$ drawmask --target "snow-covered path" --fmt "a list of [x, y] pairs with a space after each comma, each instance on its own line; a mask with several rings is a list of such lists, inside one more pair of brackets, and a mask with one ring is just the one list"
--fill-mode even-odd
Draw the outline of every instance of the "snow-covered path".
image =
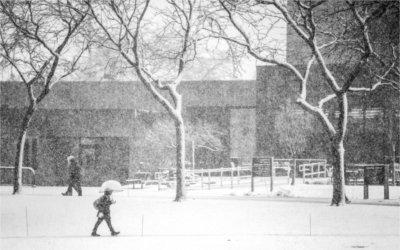
[[398, 236], [354, 236], [350, 237], [336, 236], [235, 236], [169, 236], [167, 237], [159, 236], [129, 237], [123, 236], [115, 238], [108, 237], [98, 238], [40, 238], [18, 239], [2, 239], [1, 244], [1, 249], [19, 249], [52, 250], [64, 249], [75, 250], [87, 250], [91, 249], [102, 250], [130, 249], [151, 250], [156, 249], [161, 250], [165, 249], [184, 250], [256, 250], [277, 249], [290, 250], [294, 249], [303, 250], [321, 250], [319, 249], [334, 250], [350, 249], [387, 250], [385, 249], [395, 250], [399, 249], [399, 240]]
[[[172, 202], [173, 192], [148, 192], [141, 190], [125, 191], [114, 196], [117, 202], [112, 208], [112, 218], [115, 228], [121, 231], [121, 236], [93, 238], [89, 237], [96, 213], [92, 205], [93, 200], [99, 195], [95, 189], [87, 189], [83, 197], [64, 197], [60, 195], [61, 188], [49, 188], [48, 192], [38, 190], [31, 194], [26, 189], [26, 194], [14, 196], [1, 192], [1, 249], [156, 249], [334, 249], [346, 249], [366, 247], [370, 249], [395, 249], [399, 248], [400, 211], [398, 206], [353, 205], [340, 207], [332, 207], [325, 203], [313, 203], [258, 200], [254, 197], [237, 199], [210, 199], [194, 195], [186, 201], [180, 203]], [[99, 227], [100, 235], [110, 235], [105, 224]]]

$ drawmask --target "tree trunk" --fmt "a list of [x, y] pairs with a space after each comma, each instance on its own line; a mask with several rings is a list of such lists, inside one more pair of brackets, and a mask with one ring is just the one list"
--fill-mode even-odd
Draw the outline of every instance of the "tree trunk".
[[393, 186], [396, 186], [396, 175], [395, 166], [396, 162], [395, 149], [395, 142], [391, 142], [390, 159], [390, 169], [394, 170], [393, 171], [392, 176], [392, 182]]
[[180, 117], [178, 117], [175, 122], [176, 130], [177, 153], [177, 159], [176, 180], [176, 194], [175, 201], [180, 201], [184, 199], [185, 197], [185, 177], [184, 173], [185, 167], [185, 129], [183, 119]]
[[340, 205], [345, 204], [346, 199], [345, 188], [345, 183], [344, 156], [344, 152], [345, 152], [343, 144], [343, 140], [339, 140], [337, 143], [335, 140], [332, 143], [333, 165], [333, 171], [332, 175], [333, 181], [333, 195], [331, 203], [331, 205], [335, 205], [339, 206]]
[[18, 138], [17, 147], [14, 166], [13, 190], [13, 194], [18, 194], [21, 192], [22, 182], [22, 169], [24, 157], [24, 151], [27, 131], [35, 108], [34, 104], [31, 104], [26, 112], [22, 122], [21, 127], [20, 133]]
[[[395, 186], [395, 168], [394, 168], [396, 161], [396, 156], [395, 158], [396, 150], [396, 146], [395, 133], [394, 129], [396, 125], [395, 118], [396, 120], [395, 112], [392, 108], [390, 111], [391, 111], [389, 115], [388, 116], [388, 137], [389, 145], [390, 169], [393, 169], [393, 186]], [[387, 181], [389, 173], [387, 171], [386, 175], [385, 182]], [[385, 186], [388, 185], [388, 183], [385, 183]]]
[[348, 112], [348, 108], [347, 93], [342, 93], [338, 97], [338, 103], [340, 112], [338, 122], [338, 132], [332, 136], [332, 140], [333, 172], [333, 195], [331, 205], [342, 205], [348, 202], [345, 191], [345, 170], [344, 157], [345, 153], [344, 144], [344, 139], [346, 134], [347, 126]]

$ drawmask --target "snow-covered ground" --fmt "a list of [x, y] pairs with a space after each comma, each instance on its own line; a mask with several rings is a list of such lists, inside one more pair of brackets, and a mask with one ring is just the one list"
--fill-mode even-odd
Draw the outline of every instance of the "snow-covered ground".
[[[24, 187], [23, 194], [16, 196], [10, 195], [12, 187], [0, 187], [1, 215], [0, 249], [86, 249], [257, 249], [352, 249], [356, 248], [375, 249], [400, 249], [400, 209], [398, 202], [400, 191], [398, 187], [391, 187], [391, 202], [378, 202], [384, 192], [377, 186], [370, 186], [370, 198], [378, 204], [388, 204], [392, 206], [354, 204], [341, 207], [329, 207], [329, 198], [332, 191], [329, 185], [307, 185], [299, 184], [294, 187], [284, 185], [276, 186], [274, 193], [268, 193], [266, 186], [256, 186], [255, 193], [249, 193], [249, 187], [235, 188], [202, 189], [188, 190], [188, 200], [179, 203], [173, 202], [174, 190], [165, 188], [158, 192], [157, 186], [140, 189], [127, 189], [114, 195], [117, 202], [112, 208], [112, 220], [115, 228], [121, 231], [121, 236], [111, 238], [105, 223], [101, 225], [98, 232], [104, 237], [94, 238], [89, 236], [96, 219], [92, 202], [100, 195], [97, 188], [83, 188], [84, 196], [63, 197], [59, 194], [66, 188], [58, 187]], [[362, 186], [348, 186], [348, 193], [355, 201], [362, 198]], [[322, 202], [312, 202], [312, 199], [322, 199]], [[301, 202], [287, 202], [295, 199]], [[292, 198], [280, 198], [285, 195]]]

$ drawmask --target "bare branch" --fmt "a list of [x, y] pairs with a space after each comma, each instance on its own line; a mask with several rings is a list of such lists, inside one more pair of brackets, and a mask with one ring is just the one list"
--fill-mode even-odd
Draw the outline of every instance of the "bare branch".
[[324, 98], [323, 98], [320, 100], [318, 105], [320, 109], [323, 109], [323, 105], [329, 101], [337, 97], [337, 95], [336, 94], [332, 94], [330, 95], [329, 95]]
[[311, 69], [313, 63], [315, 59], [314, 55], [309, 61], [307, 65], [306, 71], [303, 80], [301, 81], [300, 96], [301, 98], [305, 100], [306, 100], [307, 96], [307, 84]]
[[315, 115], [318, 119], [320, 119], [323, 125], [329, 134], [332, 136], [336, 134], [336, 131], [333, 125], [330, 121], [327, 115], [325, 114], [321, 108], [318, 108], [313, 106], [305, 100], [301, 98], [298, 98], [297, 101], [298, 104], [305, 110], [310, 113]]
[[301, 73], [292, 65], [288, 63], [279, 61], [274, 59], [270, 59], [262, 56], [254, 51], [253, 50], [251, 46], [249, 37], [246, 33], [239, 25], [235, 20], [233, 17], [232, 13], [225, 4], [223, 0], [219, 0], [223, 8], [228, 15], [229, 19], [232, 24], [241, 35], [245, 42], [241, 42], [234, 39], [230, 38], [227, 36], [215, 36], [218, 37], [245, 47], [250, 55], [263, 62], [268, 63], [269, 63], [281, 66], [293, 72], [299, 80], [303, 81], [303, 77]]

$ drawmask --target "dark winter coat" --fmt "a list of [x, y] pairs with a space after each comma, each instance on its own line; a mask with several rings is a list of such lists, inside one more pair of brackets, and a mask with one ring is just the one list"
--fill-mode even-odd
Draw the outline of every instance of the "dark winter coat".
[[95, 201], [95, 206], [98, 210], [100, 212], [106, 215], [109, 214], [110, 214], [110, 208], [111, 204], [115, 203], [111, 198], [111, 196], [106, 194], [105, 194], [99, 198], [99, 199]]
[[70, 179], [75, 181], [75, 180], [79, 181], [81, 178], [81, 170], [77, 163], [75, 159], [71, 159], [70, 163], [69, 164], [69, 169]]

